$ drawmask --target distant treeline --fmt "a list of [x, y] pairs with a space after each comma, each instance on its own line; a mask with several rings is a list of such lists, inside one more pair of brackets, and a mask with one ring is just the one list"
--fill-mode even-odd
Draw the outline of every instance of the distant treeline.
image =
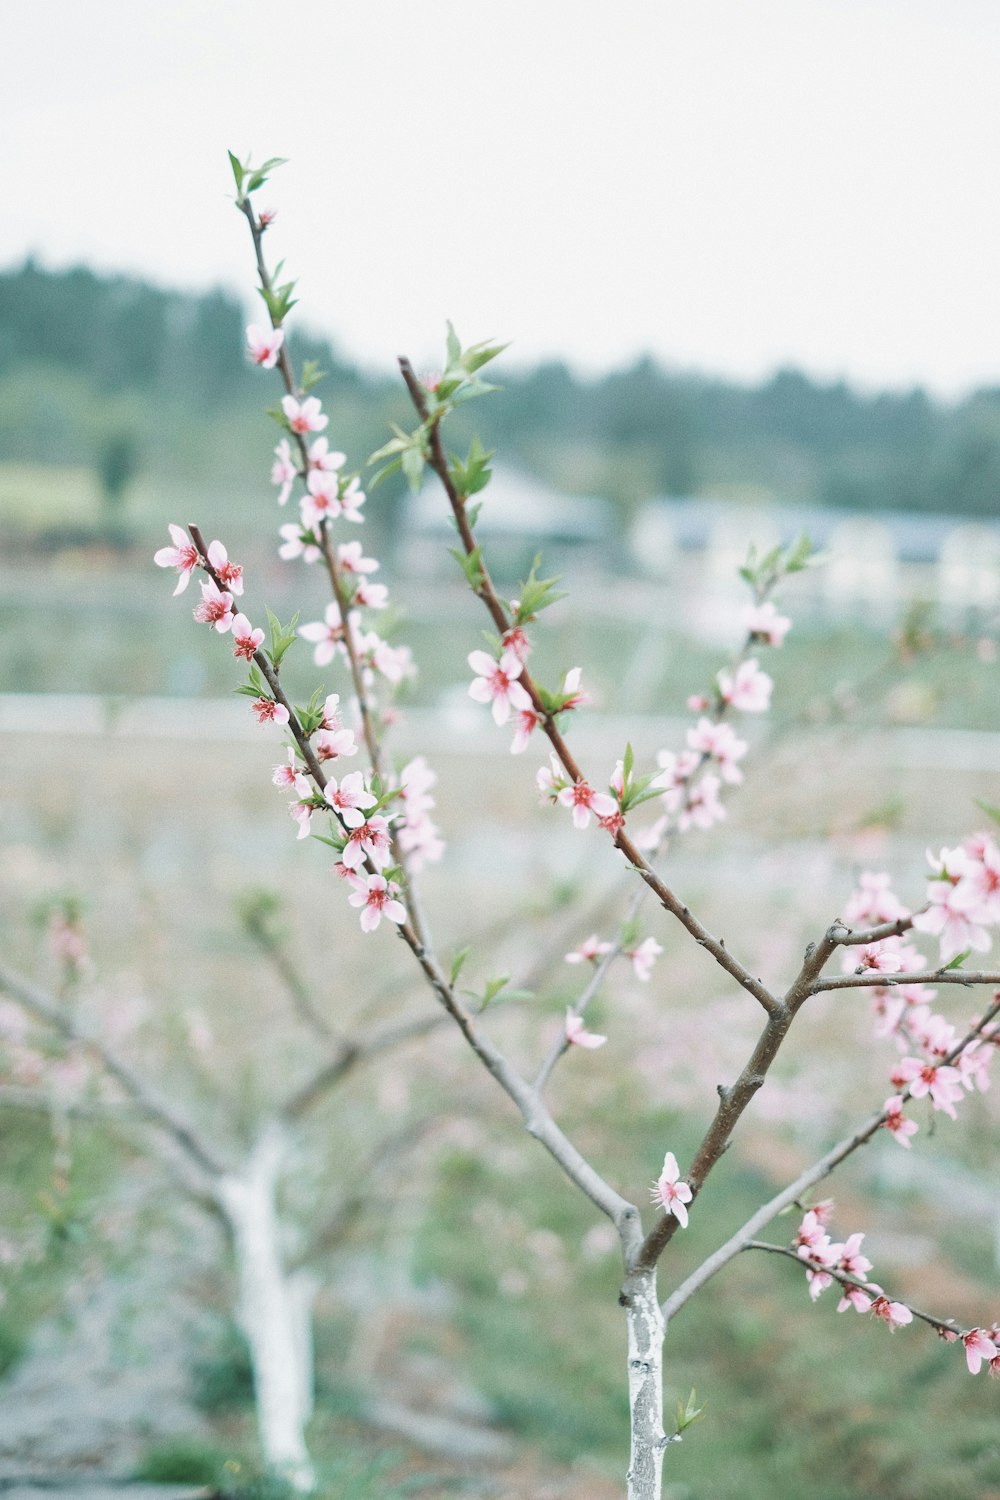
[[[504, 391], [467, 409], [451, 433], [456, 447], [476, 428], [507, 464], [520, 465], [567, 492], [605, 495], [629, 508], [654, 495], [753, 495], [869, 511], [887, 508], [994, 515], [1000, 505], [1000, 389], [983, 390], [957, 405], [939, 404], [921, 391], [865, 396], [843, 383], [821, 384], [791, 369], [754, 388], [667, 370], [647, 357], [627, 369], [584, 381], [559, 362], [519, 375], [498, 370]], [[131, 444], [136, 463], [172, 478], [212, 482], [224, 473], [241, 481], [259, 470], [275, 432], [251, 416], [278, 399], [276, 384], [248, 366], [243, 356], [244, 308], [222, 290], [192, 296], [121, 276], [100, 276], [85, 268], [50, 273], [30, 262], [0, 275], [0, 461], [108, 464], [109, 454]], [[365, 376], [323, 341], [292, 335], [293, 354], [317, 359], [329, 377], [319, 390], [331, 415], [331, 433], [357, 466], [382, 440], [388, 420], [410, 420], [406, 401], [394, 378]], [[468, 340], [502, 330], [461, 329]]]

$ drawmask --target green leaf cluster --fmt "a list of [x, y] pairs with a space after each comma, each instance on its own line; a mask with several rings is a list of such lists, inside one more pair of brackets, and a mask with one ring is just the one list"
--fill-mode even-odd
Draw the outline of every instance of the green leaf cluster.
[[459, 564], [471, 589], [475, 592], [479, 591], [485, 580], [485, 574], [482, 562], [482, 546], [476, 546], [469, 554], [460, 548], [448, 548], [449, 553]]
[[556, 591], [555, 586], [560, 581], [558, 577], [539, 579], [537, 575], [542, 559], [540, 552], [534, 559], [529, 577], [519, 585], [518, 607], [515, 616], [515, 624], [521, 625], [534, 618], [545, 609], [567, 596], [564, 592]]
[[294, 615], [287, 626], [283, 625], [268, 607], [266, 611], [271, 638], [270, 648], [268, 653], [273, 667], [278, 670], [284, 656], [293, 643], [297, 640], [296, 625], [299, 617], [298, 612]]
[[417, 493], [421, 486], [424, 468], [429, 458], [427, 431], [423, 425], [411, 433], [406, 433], [398, 424], [392, 423], [393, 436], [387, 443], [370, 455], [367, 461], [369, 465], [379, 463], [383, 464], [368, 483], [369, 491], [373, 490], [382, 480], [399, 471], [403, 471], [412, 493]]
[[248, 681], [236, 688], [235, 692], [255, 698], [270, 697], [271, 693], [269, 687], [255, 663], [250, 665], [248, 676]]
[[640, 805], [645, 802], [661, 795], [662, 787], [651, 785], [657, 778], [658, 772], [640, 777], [634, 775], [634, 754], [632, 746], [628, 742], [623, 758], [623, 791], [620, 801], [621, 808], [623, 813]]
[[486, 394], [499, 388], [479, 378], [479, 371], [507, 348], [507, 344], [496, 344], [486, 341], [463, 348], [452, 324], [447, 322], [446, 365], [433, 392], [428, 392], [428, 406], [433, 414], [440, 414], [464, 402]]
[[478, 436], [473, 436], [464, 462], [456, 455], [451, 455], [450, 470], [452, 481], [458, 494], [464, 499], [480, 492], [488, 485], [492, 476], [490, 461], [494, 455], [493, 450], [485, 451]]
[[286, 163], [287, 159], [277, 157], [268, 159], [258, 167], [253, 167], [249, 157], [244, 164], [231, 150], [228, 155], [235, 182], [238, 206], [242, 206], [250, 195], [264, 185], [272, 171]]
[[782, 578], [821, 564], [825, 559], [825, 555], [817, 551], [806, 534], [802, 533], [789, 545], [780, 544], [760, 555], [755, 546], [751, 545], [746, 562], [739, 570], [740, 577], [750, 585], [758, 596], [763, 598]]
[[[276, 285], [284, 267], [284, 261], [280, 261], [270, 277], [271, 285], [262, 284], [258, 290], [267, 307], [275, 328], [279, 327], [297, 300], [292, 296], [296, 283], [292, 280]], [[313, 385], [320, 378], [319, 374], [314, 374]], [[315, 362], [311, 362], [315, 371]]]

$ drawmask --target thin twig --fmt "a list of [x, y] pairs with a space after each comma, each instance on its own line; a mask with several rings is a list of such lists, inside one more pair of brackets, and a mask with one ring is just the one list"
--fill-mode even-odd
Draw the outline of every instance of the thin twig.
[[[861, 1127], [843, 1139], [758, 1209], [733, 1235], [686, 1278], [665, 1301], [662, 1311], [668, 1321], [704, 1284], [727, 1265], [759, 1231], [785, 1209], [798, 1201], [813, 1187], [862, 1146], [872, 1139], [889, 1118], [889, 1112], [884, 1107], [868, 1118]], [[949, 1065], [959, 1057], [968, 1045], [982, 1035], [1000, 1013], [1000, 997], [952, 1050], [942, 1062]], [[905, 1103], [912, 1095], [908, 1087], [900, 1096]]]

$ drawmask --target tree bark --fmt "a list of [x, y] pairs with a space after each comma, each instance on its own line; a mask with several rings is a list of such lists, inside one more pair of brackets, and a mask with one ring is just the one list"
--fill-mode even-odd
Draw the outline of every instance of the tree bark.
[[306, 1494], [315, 1487], [316, 1479], [303, 1434], [311, 1409], [313, 1385], [312, 1348], [308, 1324], [314, 1285], [301, 1275], [288, 1275], [282, 1261], [276, 1190], [288, 1147], [284, 1133], [272, 1125], [260, 1136], [242, 1172], [225, 1175], [218, 1184], [219, 1198], [231, 1228], [239, 1285], [239, 1319], [250, 1348], [260, 1442], [266, 1465]]
[[627, 1367], [631, 1424], [631, 1450], [627, 1481], [627, 1500], [661, 1500], [664, 1450], [662, 1362], [665, 1327], [657, 1296], [655, 1270], [631, 1275], [623, 1288], [622, 1301], [626, 1309], [628, 1341]]

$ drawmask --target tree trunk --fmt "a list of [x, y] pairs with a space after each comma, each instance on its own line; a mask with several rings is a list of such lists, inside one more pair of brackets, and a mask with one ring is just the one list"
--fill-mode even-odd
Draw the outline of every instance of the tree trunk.
[[289, 1276], [282, 1263], [280, 1229], [275, 1200], [278, 1181], [288, 1144], [278, 1127], [269, 1127], [259, 1138], [242, 1172], [222, 1178], [218, 1194], [232, 1231], [239, 1286], [239, 1319], [250, 1348], [261, 1449], [267, 1466], [305, 1493], [315, 1488], [315, 1475], [305, 1443], [304, 1428], [311, 1410], [313, 1383], [312, 1352], [309, 1322], [314, 1286], [306, 1275]]
[[664, 1449], [662, 1363], [665, 1327], [657, 1296], [655, 1271], [629, 1276], [623, 1291], [623, 1301], [626, 1308], [628, 1339], [628, 1378], [631, 1424], [631, 1449], [627, 1483], [627, 1500], [661, 1500]]

